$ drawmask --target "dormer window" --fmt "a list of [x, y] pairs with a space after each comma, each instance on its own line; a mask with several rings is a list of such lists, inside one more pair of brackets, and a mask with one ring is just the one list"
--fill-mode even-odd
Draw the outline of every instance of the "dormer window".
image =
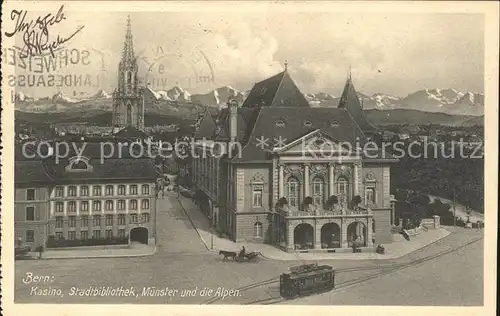
[[312, 126], [312, 123], [309, 121], [305, 121], [304, 124], [304, 126], [308, 127]]
[[331, 127], [337, 127], [341, 124], [337, 121], [334, 121], [330, 123]]
[[79, 160], [74, 162], [71, 167], [72, 170], [86, 170], [88, 167], [87, 163], [85, 161]]
[[275, 122], [275, 125], [278, 127], [283, 127], [285, 126], [285, 122], [281, 120], [279, 120]]
[[260, 93], [260, 95], [264, 95], [266, 93], [267, 89], [268, 88], [265, 87], [261, 88]]
[[89, 172], [93, 170], [93, 168], [90, 164], [88, 158], [84, 157], [74, 157], [70, 159], [69, 163], [65, 168], [67, 172]]

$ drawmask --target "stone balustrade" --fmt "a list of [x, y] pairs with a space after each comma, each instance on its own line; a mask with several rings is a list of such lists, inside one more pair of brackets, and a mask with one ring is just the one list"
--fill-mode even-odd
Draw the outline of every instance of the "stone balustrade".
[[356, 209], [340, 208], [336, 208], [329, 210], [321, 208], [311, 208], [307, 211], [302, 211], [292, 207], [286, 206], [282, 206], [284, 207], [278, 208], [278, 212], [284, 215], [289, 218], [294, 217], [330, 217], [334, 218], [339, 217], [351, 217], [368, 216], [373, 214], [370, 208], [360, 208]]

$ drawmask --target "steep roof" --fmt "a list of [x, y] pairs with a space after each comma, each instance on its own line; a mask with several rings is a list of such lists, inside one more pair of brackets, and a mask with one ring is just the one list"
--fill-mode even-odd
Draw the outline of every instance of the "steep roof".
[[284, 71], [255, 84], [248, 95], [243, 104], [242, 107], [248, 108], [263, 107], [296, 107], [307, 108], [311, 106], [296, 85], [286, 69]]
[[352, 116], [357, 123], [364, 132], [371, 132], [379, 130], [375, 126], [368, 122], [357, 93], [352, 82], [352, 79], [349, 77], [346, 82], [344, 89], [340, 98], [338, 108], [342, 108], [347, 110]]
[[210, 138], [214, 136], [216, 125], [214, 120], [208, 109], [206, 109], [203, 117], [200, 123], [200, 125], [198, 129], [195, 134], [195, 138]]
[[[65, 149], [61, 146], [60, 156], [65, 156], [57, 161], [54, 156], [43, 158], [36, 155], [36, 151], [29, 149], [29, 157], [16, 155], [15, 168], [15, 184], [31, 184], [38, 183], [53, 184], [71, 182], [97, 182], [105, 180], [154, 180], [157, 176], [156, 169], [154, 165], [154, 159], [148, 157], [148, 150], [144, 149], [141, 154], [140, 148], [135, 148], [133, 153], [128, 146], [120, 147], [116, 142], [113, 150], [110, 141], [101, 143], [70, 143], [68, 154], [66, 155]], [[84, 162], [91, 167], [86, 170], [76, 170], [68, 171], [67, 167], [72, 162], [71, 158], [77, 156], [77, 151], [79, 151]], [[35, 157], [31, 158], [34, 153]], [[48, 153], [44, 152], [44, 156]]]
[[147, 137], [147, 134], [140, 130], [132, 126], [127, 126], [125, 127], [114, 134], [114, 136], [119, 137], [126, 137], [124, 138], [131, 137], [141, 137], [139, 138]]
[[[301, 109], [286, 107], [264, 107], [259, 110], [258, 116], [250, 134], [248, 141], [243, 148], [241, 155], [233, 158], [233, 162], [244, 162], [268, 160], [270, 158], [268, 153], [276, 142], [280, 137], [285, 143], [289, 143], [300, 138], [309, 133], [318, 129], [332, 137], [339, 142], [349, 142], [354, 145], [357, 142], [363, 144], [365, 140], [365, 136], [353, 119], [349, 112], [344, 109], [326, 108], [313, 108]], [[259, 140], [267, 139], [268, 146], [261, 147]]]
[[[249, 134], [257, 116], [259, 109], [257, 108], [238, 108], [237, 129], [237, 140], [240, 142], [245, 142], [248, 138]], [[223, 109], [219, 118], [219, 123], [217, 127], [217, 131], [216, 135], [215, 140], [220, 141], [225, 141], [229, 140], [229, 113], [228, 109]]]

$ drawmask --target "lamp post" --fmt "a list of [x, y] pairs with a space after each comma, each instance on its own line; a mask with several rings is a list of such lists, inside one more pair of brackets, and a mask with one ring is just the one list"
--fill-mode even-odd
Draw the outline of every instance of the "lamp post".
[[211, 250], [213, 250], [214, 242], [214, 236], [213, 223], [211, 218]]
[[453, 217], [454, 217], [453, 221], [454, 225], [452, 226], [456, 227], [456, 192], [454, 188], [453, 191]]

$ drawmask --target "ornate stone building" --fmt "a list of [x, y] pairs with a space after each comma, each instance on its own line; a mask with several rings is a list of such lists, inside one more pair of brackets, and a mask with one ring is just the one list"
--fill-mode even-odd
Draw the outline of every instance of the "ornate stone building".
[[144, 105], [143, 92], [139, 85], [140, 85], [138, 74], [138, 65], [136, 57], [134, 53], [130, 17], [127, 19], [127, 27], [124, 47], [118, 69], [118, 86], [113, 95], [113, 127], [120, 129], [129, 126], [135, 127], [140, 130], [144, 130]]
[[285, 71], [256, 84], [242, 105], [232, 103], [215, 119], [207, 112], [200, 124], [196, 136], [198, 140], [193, 165], [193, 180], [206, 200], [202, 205], [208, 205], [207, 215], [212, 219], [215, 227], [235, 241], [267, 242], [285, 250], [341, 251], [350, 247], [355, 241], [365, 247], [392, 242], [391, 227], [394, 215], [390, 195], [390, 165], [397, 161], [384, 151], [377, 149], [362, 150], [368, 139], [367, 133], [376, 133], [376, 128], [367, 122], [351, 79], [347, 82], [338, 108], [311, 108], [285, 69]]

